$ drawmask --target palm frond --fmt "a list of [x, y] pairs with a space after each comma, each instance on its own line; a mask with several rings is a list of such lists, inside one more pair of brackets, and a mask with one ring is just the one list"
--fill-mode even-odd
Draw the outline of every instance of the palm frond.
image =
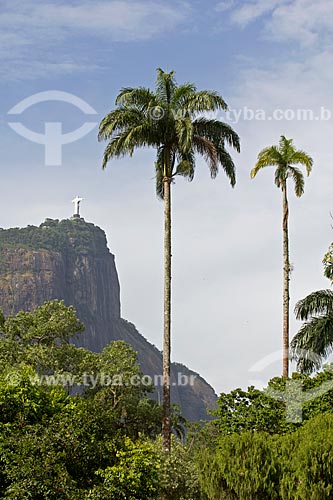
[[310, 294], [303, 299], [297, 302], [294, 311], [297, 319], [302, 320], [307, 320], [311, 317], [317, 315], [327, 315], [333, 313], [333, 291], [328, 289], [316, 291]]
[[286, 163], [288, 163], [290, 158], [294, 152], [295, 150], [293, 144], [293, 140], [291, 139], [287, 139], [283, 134], [280, 138], [279, 145], [279, 150]]
[[115, 136], [107, 145], [104, 150], [103, 158], [102, 163], [102, 167], [103, 171], [106, 168], [107, 164], [112, 158], [116, 158], [121, 155], [116, 154], [117, 146], [117, 142], [119, 138], [120, 137]]
[[219, 162], [223, 169], [230, 182], [230, 186], [234, 187], [236, 183], [236, 168], [233, 160], [231, 156], [223, 147], [219, 147], [217, 150], [218, 155], [219, 159]]
[[175, 125], [176, 132], [178, 139], [178, 145], [180, 150], [184, 152], [189, 152], [192, 146], [193, 132], [193, 127], [191, 119], [188, 117], [176, 120]]
[[313, 164], [313, 159], [305, 152], [301, 150], [297, 150], [299, 151], [294, 151], [289, 160], [289, 165], [300, 164], [300, 165], [304, 165], [306, 168], [307, 175], [308, 177], [311, 172]]
[[142, 110], [150, 108], [158, 105], [158, 100], [156, 96], [150, 89], [144, 87], [132, 88], [129, 87], [121, 89], [116, 99], [116, 106], [136, 107]]
[[294, 187], [296, 196], [299, 197], [304, 193], [304, 177], [301, 171], [297, 167], [293, 167], [289, 166], [288, 169], [288, 175], [292, 177], [294, 182]]
[[165, 103], [170, 104], [173, 97], [173, 94], [176, 87], [176, 83], [174, 75], [176, 73], [173, 71], [169, 72], [165, 72], [160, 68], [157, 69], [156, 90], [156, 95], [160, 101]]
[[219, 158], [218, 156], [216, 144], [212, 141], [202, 136], [195, 135], [193, 138], [193, 147], [196, 152], [204, 158], [209, 167], [211, 176], [213, 178], [215, 178], [218, 172]]
[[145, 116], [139, 109], [121, 107], [112, 111], [104, 117], [100, 123], [99, 127], [98, 138], [99, 141], [106, 140], [110, 139], [114, 133], [120, 132], [129, 127], [134, 127], [141, 124], [145, 120]]
[[172, 109], [174, 109], [176, 113], [176, 116], [183, 117], [187, 116], [188, 113], [187, 108], [187, 103], [191, 95], [196, 91], [196, 86], [192, 83], [189, 82], [175, 88], [173, 94], [171, 103]]
[[227, 124], [223, 122], [218, 120], [210, 119], [203, 117], [195, 119], [193, 123], [194, 134], [203, 136], [215, 143], [220, 144], [226, 142], [230, 146], [234, 148], [238, 152], [240, 152], [240, 140], [238, 134]]
[[333, 313], [326, 316], [313, 317], [307, 322], [303, 324], [298, 333], [296, 334], [291, 343], [291, 352], [293, 359], [298, 360], [298, 368], [302, 371], [306, 371], [311, 373], [315, 369], [319, 369], [323, 360], [333, 351]]
[[254, 167], [250, 173], [250, 177], [253, 179], [262, 168], [269, 166], [276, 166], [274, 165], [283, 166], [283, 159], [280, 152], [276, 146], [271, 146], [266, 148], [265, 148], [258, 154], [257, 161]]
[[190, 151], [185, 153], [179, 153], [177, 157], [178, 163], [175, 171], [174, 176], [179, 175], [186, 177], [188, 181], [192, 181], [194, 177], [195, 169], [195, 156], [193, 150]]
[[102, 169], [106, 169], [107, 162], [114, 158], [120, 158], [127, 155], [132, 156], [135, 149], [138, 149], [148, 147], [158, 147], [158, 138], [155, 134], [149, 123], [145, 122], [136, 127], [130, 128], [117, 135], [113, 135], [105, 149], [102, 164]]
[[123, 157], [127, 155], [132, 156], [134, 152], [134, 148], [132, 148], [127, 145], [127, 147], [124, 146], [124, 142], [127, 138], [122, 135], [118, 135], [113, 137], [107, 145], [104, 151], [102, 166], [103, 171], [106, 168], [107, 164], [111, 159], [115, 158], [119, 158]]
[[192, 114], [207, 112], [216, 111], [221, 109], [226, 111], [228, 108], [227, 104], [219, 93], [212, 91], [200, 91], [198, 92], [192, 93], [186, 103], [186, 107], [188, 111]]

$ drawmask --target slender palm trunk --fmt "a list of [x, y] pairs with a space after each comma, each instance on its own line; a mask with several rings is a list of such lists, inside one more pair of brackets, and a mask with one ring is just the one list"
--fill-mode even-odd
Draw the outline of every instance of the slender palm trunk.
[[170, 366], [171, 344], [170, 334], [171, 330], [171, 193], [170, 178], [164, 177], [164, 184], [164, 325], [163, 348], [163, 419], [162, 423], [163, 449], [169, 452], [171, 448], [170, 411]]
[[289, 254], [288, 220], [289, 212], [287, 196], [287, 186], [286, 181], [283, 181], [281, 185], [282, 186], [283, 200], [283, 221], [282, 225], [283, 231], [283, 370], [282, 374], [284, 377], [288, 377], [289, 371], [289, 302], [290, 300], [289, 289], [290, 271]]

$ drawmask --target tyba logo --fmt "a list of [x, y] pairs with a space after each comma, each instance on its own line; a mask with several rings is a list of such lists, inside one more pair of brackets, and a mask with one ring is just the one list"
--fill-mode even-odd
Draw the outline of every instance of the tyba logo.
[[[45, 130], [44, 134], [35, 132], [29, 129], [19, 122], [9, 122], [8, 125], [18, 134], [32, 142], [44, 145], [45, 149], [45, 166], [58, 166], [62, 164], [62, 146], [76, 141], [82, 138], [92, 131], [96, 126], [98, 122], [86, 122], [77, 129], [71, 132], [62, 134], [62, 122], [45, 122]], [[72, 94], [66, 92], [53, 90], [37, 93], [21, 101], [8, 111], [8, 115], [19, 115], [32, 106], [40, 103], [52, 101], [58, 101], [71, 104], [82, 111], [85, 115], [95, 115], [98, 113], [89, 104], [80, 98]]]

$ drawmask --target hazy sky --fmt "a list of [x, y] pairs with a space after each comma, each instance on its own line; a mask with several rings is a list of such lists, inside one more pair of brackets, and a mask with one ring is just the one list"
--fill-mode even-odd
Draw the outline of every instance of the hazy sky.
[[[333, 6], [331, 0], [279, 0], [226, 1], [72, 0], [0, 0], [1, 172], [0, 227], [38, 225], [46, 218], [66, 218], [72, 215], [71, 199], [77, 194], [83, 197], [82, 216], [106, 230], [110, 249], [115, 255], [121, 286], [122, 315], [135, 324], [143, 335], [160, 348], [162, 343], [163, 261], [163, 205], [155, 198], [154, 177], [154, 151], [144, 151], [111, 164], [105, 172], [100, 171], [104, 145], [97, 142], [95, 129], [81, 139], [63, 146], [61, 165], [45, 165], [44, 147], [17, 134], [7, 123], [18, 122], [41, 135], [45, 133], [45, 123], [62, 122], [62, 133], [68, 133], [88, 122], [98, 122], [113, 106], [118, 91], [125, 86], [154, 86], [157, 67], [176, 71], [177, 82], [193, 81], [200, 89], [217, 89], [229, 104], [230, 113], [219, 116], [232, 125], [241, 137], [242, 153], [232, 153], [237, 166], [237, 185], [233, 190], [222, 173], [212, 182], [205, 164], [198, 160], [196, 176], [192, 184], [180, 178], [173, 187], [173, 285], [172, 358], [199, 372], [218, 392], [246, 386], [254, 380], [262, 384], [281, 371], [280, 350], [282, 331], [282, 265], [281, 192], [274, 186], [274, 169], [268, 168], [251, 181], [249, 173], [261, 148], [278, 142], [281, 133], [294, 140], [295, 145], [313, 155], [314, 165], [302, 198], [297, 199], [290, 188], [290, 257], [294, 267], [291, 283], [291, 305], [311, 291], [330, 286], [323, 276], [321, 260], [332, 239], [330, 212], [333, 208], [332, 191], [332, 119], [326, 119], [333, 110]], [[71, 93], [87, 102], [98, 114], [87, 114], [71, 104], [57, 101], [42, 102], [29, 107], [19, 115], [6, 114], [20, 101], [37, 93], [50, 91]], [[313, 111], [312, 121], [301, 116], [304, 109]], [[301, 326], [292, 318], [291, 335]]]

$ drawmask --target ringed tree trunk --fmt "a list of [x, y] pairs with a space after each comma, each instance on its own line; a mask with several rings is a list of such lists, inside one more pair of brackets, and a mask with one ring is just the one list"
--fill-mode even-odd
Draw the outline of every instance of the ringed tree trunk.
[[171, 344], [171, 257], [171, 178], [165, 176], [163, 180], [164, 186], [164, 324], [163, 347], [163, 417], [162, 424], [163, 450], [170, 452], [171, 446], [170, 408], [170, 366]]
[[283, 221], [282, 225], [283, 233], [283, 369], [282, 376], [288, 377], [289, 373], [289, 304], [290, 300], [289, 289], [290, 272], [289, 251], [288, 222], [289, 211], [287, 195], [287, 185], [286, 180], [283, 180], [281, 184], [283, 199]]

